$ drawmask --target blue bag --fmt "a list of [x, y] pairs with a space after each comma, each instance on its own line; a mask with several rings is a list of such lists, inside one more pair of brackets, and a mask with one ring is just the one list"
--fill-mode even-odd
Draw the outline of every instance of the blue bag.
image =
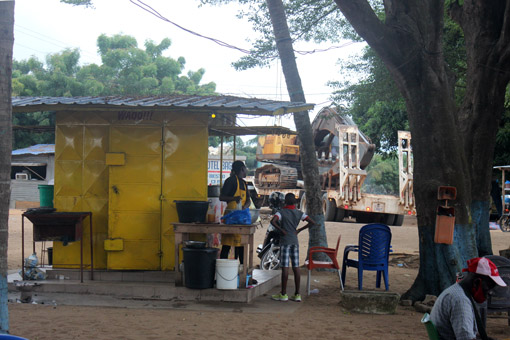
[[222, 221], [226, 224], [235, 224], [250, 225], [251, 223], [251, 215], [249, 209], [250, 208], [247, 208], [243, 210], [236, 210], [222, 217]]

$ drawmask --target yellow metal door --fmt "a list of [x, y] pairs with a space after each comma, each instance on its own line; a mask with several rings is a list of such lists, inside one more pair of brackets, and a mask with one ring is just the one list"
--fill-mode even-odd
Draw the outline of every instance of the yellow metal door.
[[117, 270], [160, 270], [161, 266], [160, 256], [161, 252], [160, 238], [161, 214], [161, 197], [162, 127], [122, 126], [112, 126], [110, 133], [110, 152], [106, 160], [110, 162], [109, 173], [109, 207], [108, 238], [105, 242], [105, 249], [107, 253], [107, 268]]

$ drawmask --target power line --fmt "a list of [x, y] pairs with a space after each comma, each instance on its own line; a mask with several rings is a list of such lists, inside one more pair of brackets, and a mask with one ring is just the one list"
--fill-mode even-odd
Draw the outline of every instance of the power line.
[[28, 46], [26, 46], [22, 44], [16, 43], [16, 46], [22, 47], [36, 52], [48, 54], [51, 52], [41, 51]]
[[[173, 25], [184, 31], [196, 36], [209, 40], [221, 46], [237, 50], [245, 54], [253, 54], [250, 50], [238, 47], [217, 39], [203, 35], [188, 29], [176, 23], [165, 17], [152, 7], [140, 0], [129, 0], [136, 6], [160, 19]], [[329, 51], [335, 49], [343, 48], [355, 43], [356, 42], [351, 41], [344, 44], [337, 46], [333, 46], [323, 49], [316, 49], [309, 51], [302, 51], [294, 50], [294, 52], [298, 54], [303, 55]], [[275, 57], [266, 57], [271, 59]]]
[[162, 15], [156, 10], [147, 4], [139, 0], [130, 0], [130, 2], [151, 14], [158, 18], [175, 26], [182, 30], [187, 32], [191, 34], [205, 39], [210, 40], [221, 46], [230, 48], [238, 50], [246, 54], [252, 53], [248, 50], [240, 48], [217, 39], [200, 34], [185, 28], [178, 24], [168, 19]]
[[[46, 35], [42, 34], [38, 32], [22, 26], [15, 24], [16, 28], [17, 28], [16, 32], [29, 36], [38, 40], [58, 47], [64, 49], [68, 48], [73, 45], [65, 42], [60, 41]], [[97, 54], [94, 54], [90, 52], [82, 50], [78, 45], [74, 47], [79, 49], [81, 54], [87, 55], [90, 57], [98, 58]], [[25, 48], [33, 50], [40, 53], [51, 54], [52, 52], [41, 51], [18, 43], [14, 43], [17, 45], [22, 46]]]

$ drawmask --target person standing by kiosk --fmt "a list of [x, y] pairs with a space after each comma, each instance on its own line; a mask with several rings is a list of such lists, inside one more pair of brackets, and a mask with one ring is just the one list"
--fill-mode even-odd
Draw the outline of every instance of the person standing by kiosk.
[[[221, 190], [219, 200], [227, 203], [227, 209], [233, 210], [240, 209], [238, 210], [249, 208], [251, 201], [248, 193], [246, 181], [244, 181], [247, 171], [245, 164], [241, 161], [233, 161], [230, 177], [226, 179], [224, 184]], [[231, 248], [233, 245], [235, 248], [234, 254], [236, 259], [239, 258], [240, 263], [244, 264], [244, 247], [241, 246], [241, 236], [233, 234], [222, 234], [221, 240], [222, 246], [220, 254], [220, 259], [227, 259]]]

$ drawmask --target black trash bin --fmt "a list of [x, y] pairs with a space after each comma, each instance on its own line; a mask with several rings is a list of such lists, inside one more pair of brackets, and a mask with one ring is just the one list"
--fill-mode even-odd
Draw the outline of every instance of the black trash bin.
[[214, 284], [215, 268], [215, 263], [219, 249], [215, 248], [199, 248], [199, 249], [184, 247], [183, 251], [185, 286], [192, 289], [202, 289], [213, 288]]

